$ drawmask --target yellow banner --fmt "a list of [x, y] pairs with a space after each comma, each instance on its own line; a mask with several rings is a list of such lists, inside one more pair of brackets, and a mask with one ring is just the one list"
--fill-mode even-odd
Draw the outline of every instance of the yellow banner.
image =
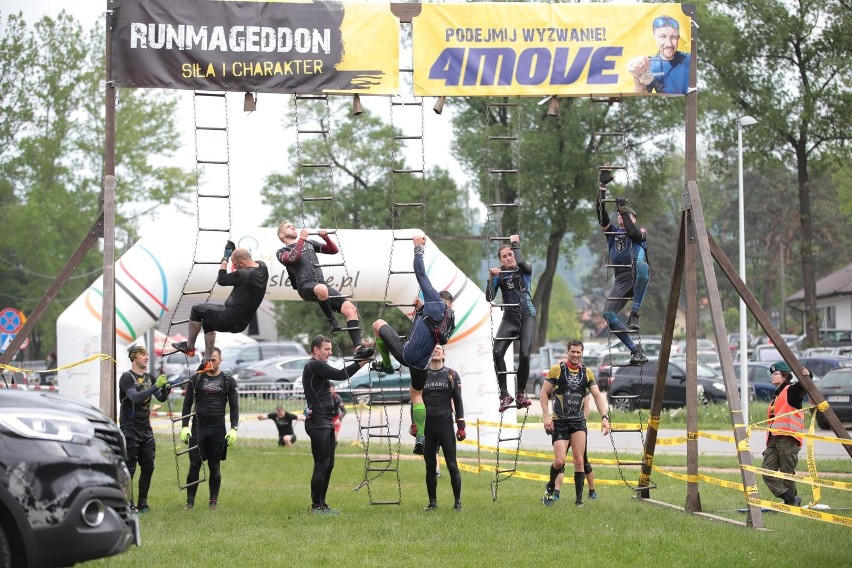
[[657, 94], [678, 95], [687, 93], [690, 66], [691, 18], [683, 13], [680, 4], [641, 4], [637, 5], [577, 4], [476, 3], [472, 4], [422, 4], [422, 14], [413, 20], [414, 92], [420, 96], [557, 95], [570, 96], [632, 94]]

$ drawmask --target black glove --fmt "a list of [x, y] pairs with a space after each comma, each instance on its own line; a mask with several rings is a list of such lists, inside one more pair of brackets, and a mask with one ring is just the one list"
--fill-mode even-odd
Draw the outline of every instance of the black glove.
[[224, 251], [224, 259], [229, 259], [231, 256], [236, 247], [236, 246], [232, 241], [228, 240], [225, 246]]
[[612, 171], [608, 169], [601, 169], [599, 175], [599, 181], [601, 185], [605, 186], [611, 182], [615, 179], [613, 178]]
[[625, 198], [621, 197], [617, 197], [619, 198], [616, 198], [616, 203], [617, 207], [619, 210], [629, 204], [629, 201]]
[[459, 419], [456, 421], [457, 425], [457, 430], [456, 437], [458, 441], [464, 441], [466, 438], [466, 433], [465, 428], [466, 424], [464, 419]]

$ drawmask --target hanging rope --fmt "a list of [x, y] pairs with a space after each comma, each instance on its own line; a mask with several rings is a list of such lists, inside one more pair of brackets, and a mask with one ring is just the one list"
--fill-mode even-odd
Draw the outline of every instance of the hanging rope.
[[[599, 175], [604, 170], [623, 171], [625, 175], [625, 196], [629, 197], [632, 192], [631, 170], [629, 166], [629, 150], [625, 120], [625, 101], [623, 97], [597, 97], [591, 96], [589, 102], [592, 119], [593, 141], [593, 152], [598, 165], [597, 170]], [[621, 429], [611, 429], [610, 440], [620, 476], [625, 485], [635, 492], [653, 488], [652, 486], [640, 486], [631, 484], [624, 474], [622, 465], [641, 465], [641, 462], [624, 462], [619, 458], [614, 433], [639, 432], [643, 450], [645, 445], [644, 432], [645, 424], [640, 404], [637, 404], [639, 424], [639, 428]], [[633, 297], [616, 297], [611, 295], [610, 280], [610, 268], [614, 271], [617, 266], [611, 263], [607, 236], [616, 233], [612, 230], [602, 233], [602, 268], [604, 279], [604, 311], [609, 301], [632, 301]], [[611, 378], [615, 367], [626, 365], [613, 361], [613, 338], [615, 332], [607, 320], [607, 360]], [[617, 105], [618, 127], [613, 130], [608, 128], [606, 119], [612, 109]], [[632, 275], [632, 280], [636, 281], [636, 267], [632, 248], [637, 245], [632, 239], [628, 238]], [[603, 105], [603, 119], [600, 130], [598, 129], [596, 105]], [[632, 331], [628, 330], [618, 332], [635, 335], [637, 346], [641, 349], [641, 336], [638, 330]], [[644, 367], [639, 364], [639, 393], [643, 390]], [[616, 144], [620, 143], [620, 149], [613, 148], [614, 144], [606, 145], [605, 140], [615, 140]], [[607, 198], [600, 204], [617, 202], [614, 198]], [[598, 211], [599, 218], [602, 211]]]
[[[505, 97], [493, 98], [485, 99], [486, 129], [486, 162], [488, 169], [488, 181], [492, 183], [493, 201], [487, 207], [486, 227], [491, 233], [486, 242], [485, 258], [490, 258], [488, 243], [496, 242], [502, 243], [509, 241], [505, 225], [512, 223], [514, 230], [510, 233], [521, 235], [521, 205], [520, 167], [521, 159], [520, 134], [521, 110], [519, 97], [509, 98]], [[503, 426], [504, 412], [500, 412], [500, 420], [497, 435], [495, 477], [491, 484], [492, 499], [496, 501], [499, 483], [510, 478], [516, 473], [520, 444], [529, 411], [525, 406], [521, 429], [504, 438]], [[520, 339], [520, 334], [504, 337], [495, 337], [499, 332], [495, 327], [493, 312], [495, 308], [503, 309], [515, 307], [521, 312], [522, 305], [496, 301], [492, 298], [490, 311], [491, 347], [494, 353], [496, 341], [514, 341]], [[501, 464], [501, 450], [507, 443], [513, 457], [512, 465], [504, 468]], [[495, 367], [495, 373], [508, 383], [508, 375], [518, 375], [513, 365], [513, 370], [502, 371]], [[506, 222], [507, 211], [515, 212], [514, 223]], [[501, 274], [518, 271], [516, 269], [508, 271], [501, 270]]]
[[[179, 352], [167, 350], [167, 343], [174, 326], [188, 324], [189, 320], [174, 320], [185, 299], [192, 296], [196, 297], [203, 296], [204, 302], [208, 302], [212, 294], [215, 283], [208, 288], [197, 290], [187, 289], [196, 265], [216, 266], [221, 264], [221, 260], [198, 260], [198, 253], [201, 243], [202, 235], [224, 233], [230, 238], [232, 222], [229, 123], [227, 93], [193, 91], [194, 143], [195, 149], [196, 235], [190, 268], [183, 283], [181, 295], [171, 315], [167, 331], [161, 347], [162, 358]], [[185, 418], [191, 418], [194, 414], [175, 417], [170, 396], [167, 400], [168, 414], [171, 420], [171, 430], [175, 459], [177, 486], [181, 489], [207, 481], [207, 465], [203, 462], [201, 474], [198, 481], [188, 484], [183, 483], [179, 457], [193, 450], [198, 451], [196, 446], [184, 449], [179, 440], [175, 425]], [[224, 170], [225, 178], [225, 191], [202, 192], [201, 180], [203, 171], [208, 168], [212, 170]], [[217, 114], [224, 117], [224, 122], [218, 123], [199, 124], [199, 103], [200, 99], [222, 107], [204, 115]], [[211, 216], [207, 210], [207, 206], [224, 201], [227, 205], [226, 226], [217, 225], [216, 219], [221, 217]], [[217, 140], [222, 153], [218, 155], [206, 155], [200, 148], [202, 135]], [[187, 374], [191, 376], [192, 371], [189, 357], [184, 356]], [[189, 379], [173, 386], [178, 387], [188, 385]], [[218, 174], [212, 179], [221, 179]]]

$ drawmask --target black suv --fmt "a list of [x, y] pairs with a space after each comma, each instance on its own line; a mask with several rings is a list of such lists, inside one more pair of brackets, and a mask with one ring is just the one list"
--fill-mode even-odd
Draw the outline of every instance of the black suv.
[[[625, 366], [615, 368], [608, 390], [610, 405], [617, 410], [631, 411], [640, 407], [649, 409], [659, 363], [655, 357], [642, 366]], [[686, 362], [682, 359], [669, 360], [665, 385], [663, 404], [663, 408], [683, 407], [686, 403]], [[697, 369], [699, 391], [703, 404], [726, 401], [725, 388], [721, 374], [705, 365], [698, 364]]]
[[132, 514], [127, 497], [130, 479], [126, 464], [126, 452], [123, 437], [116, 424], [97, 409], [79, 401], [47, 393], [0, 390], [0, 566], [20, 567], [63, 566], [121, 553], [140, 541], [137, 515]]

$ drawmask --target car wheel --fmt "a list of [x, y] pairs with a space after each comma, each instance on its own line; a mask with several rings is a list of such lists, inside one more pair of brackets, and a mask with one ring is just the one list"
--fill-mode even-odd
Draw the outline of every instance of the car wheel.
[[369, 394], [359, 394], [354, 397], [357, 404], [367, 406], [371, 405], [371, 398]]
[[533, 385], [533, 389], [532, 395], [536, 398], [540, 398], [540, 394], [542, 389], [542, 383], [539, 381], [535, 381]]
[[631, 412], [638, 408], [638, 403], [636, 398], [626, 398], [626, 396], [631, 396], [629, 392], [619, 391], [620, 392], [612, 393], [609, 395], [611, 407], [618, 411], [625, 412]]

